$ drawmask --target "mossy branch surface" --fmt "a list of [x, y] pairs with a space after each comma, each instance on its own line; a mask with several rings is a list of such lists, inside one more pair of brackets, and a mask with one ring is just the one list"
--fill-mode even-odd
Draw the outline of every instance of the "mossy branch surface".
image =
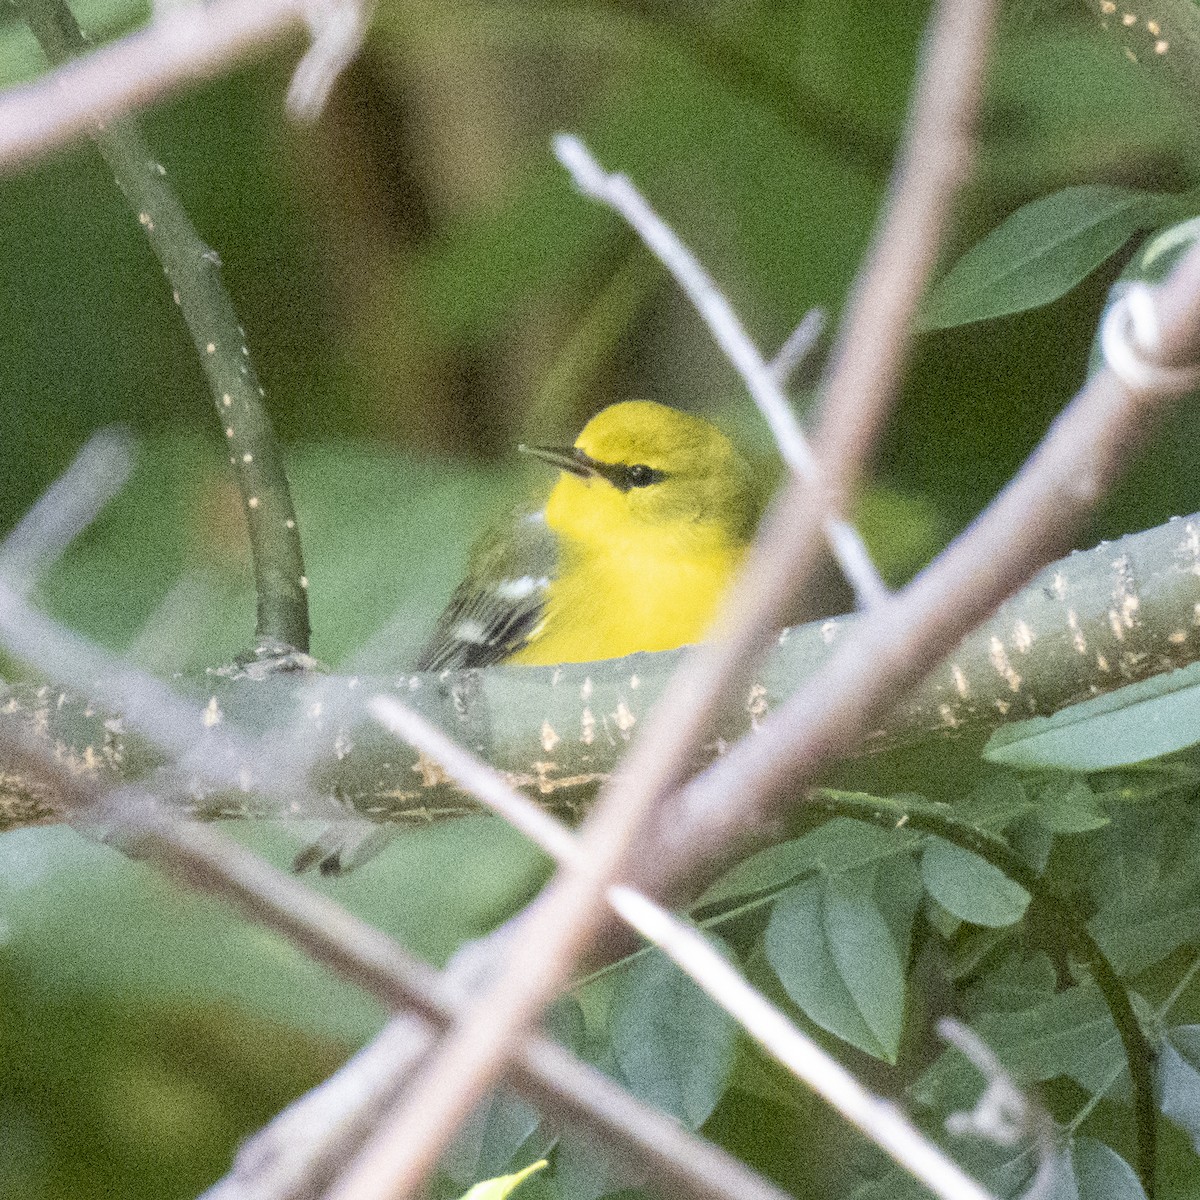
[[[292, 499], [277, 441], [263, 402], [263, 391], [252, 364], [244, 330], [221, 280], [219, 255], [202, 241], [166, 178], [166, 171], [149, 150], [132, 118], [93, 128], [91, 136], [136, 216], [161, 264], [194, 343], [210, 387], [246, 517], [254, 565], [257, 595], [256, 656], [276, 659], [294, 651], [308, 653], [310, 631], [305, 568]], [[25, 19], [50, 63], [56, 67], [90, 48], [88, 40], [63, 0], [8, 0]]]
[[1059, 918], [1055, 926], [1067, 947], [1090, 972], [1103, 997], [1120, 1036], [1131, 1078], [1138, 1151], [1138, 1174], [1149, 1198], [1154, 1196], [1157, 1131], [1157, 1114], [1154, 1085], [1154, 1050], [1137, 1017], [1129, 991], [1087, 927], [1087, 922], [1072, 900], [1053, 889], [1005, 839], [954, 816], [948, 806], [826, 789], [815, 789], [808, 798], [814, 809], [891, 829], [899, 825], [935, 835], [974, 854], [991, 864]]
[[[475, 671], [308, 678], [219, 672], [177, 681], [205, 713], [197, 756], [208, 728], [222, 726], [305, 747], [315, 789], [335, 797], [346, 815], [393, 823], [416, 823], [478, 811], [477, 803], [456, 789], [441, 770], [385, 733], [365, 712], [365, 701], [377, 694], [394, 695], [488, 761], [546, 806], [567, 816], [578, 813], [614, 768], [670, 678], [683, 650], [546, 668], [499, 666]], [[953, 656], [919, 685], [859, 750], [868, 755], [938, 737], [978, 739], [1006, 722], [1043, 714], [1200, 660], [1200, 518], [1198, 514], [1076, 554], [1051, 565], [962, 643]], [[96, 700], [83, 680], [63, 679], [73, 690], [25, 684], [0, 689], [0, 720], [32, 724], [81, 770], [98, 772], [115, 783], [148, 777], [163, 765], [165, 757]], [[826, 660], [857, 618], [847, 617], [797, 626], [784, 634], [746, 690], [730, 698], [704, 754], [710, 759], [753, 730]], [[216, 816], [285, 815], [247, 790], [220, 796], [198, 782], [187, 794], [171, 789], [179, 812]], [[15, 826], [28, 807], [9, 786], [14, 815], [5, 820], [5, 781], [0, 775], [0, 829]], [[245, 765], [250, 780], [270, 768], [265, 759]], [[8, 647], [36, 665], [36, 645], [25, 650]], [[289, 814], [327, 818], [328, 812]], [[12, 641], [0, 623], [0, 641]]]

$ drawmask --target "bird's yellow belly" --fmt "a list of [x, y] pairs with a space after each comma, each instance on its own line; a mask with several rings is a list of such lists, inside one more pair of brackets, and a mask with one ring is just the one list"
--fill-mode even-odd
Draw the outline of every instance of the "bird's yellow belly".
[[510, 661], [531, 666], [612, 658], [640, 651], [664, 650], [703, 640], [715, 619], [722, 597], [740, 561], [740, 552], [729, 548], [682, 562], [664, 561], [658, 556], [610, 556], [580, 564], [554, 581], [548, 591], [545, 618], [540, 630]]

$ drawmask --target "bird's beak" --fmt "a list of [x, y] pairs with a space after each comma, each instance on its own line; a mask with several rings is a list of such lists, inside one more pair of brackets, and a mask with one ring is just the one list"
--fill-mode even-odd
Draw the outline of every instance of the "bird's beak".
[[573, 447], [530, 446], [522, 444], [517, 447], [520, 452], [540, 459], [566, 472], [585, 478], [592, 478], [598, 473], [592, 459], [583, 451]]

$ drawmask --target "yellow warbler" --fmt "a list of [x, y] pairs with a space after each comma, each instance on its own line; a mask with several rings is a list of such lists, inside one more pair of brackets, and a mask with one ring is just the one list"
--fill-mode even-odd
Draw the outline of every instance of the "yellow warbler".
[[[457, 588], [417, 665], [424, 670], [467, 668], [502, 662], [534, 665], [602, 659], [640, 651], [668, 649], [704, 638], [753, 531], [759, 507], [749, 468], [727, 438], [706, 420], [640, 399], [612, 405], [593, 417], [570, 448], [522, 447], [562, 472], [543, 508], [519, 512], [475, 549], [465, 581]], [[391, 827], [347, 820], [329, 827], [294, 859], [297, 871], [316, 865], [326, 874], [342, 874], [374, 856], [392, 837]]]
[[504, 661], [521, 664], [549, 664], [611, 658], [638, 651], [663, 650], [702, 639], [753, 532], [758, 506], [749, 468], [727, 438], [707, 421], [650, 401], [636, 400], [610, 405], [588, 422], [571, 448], [521, 447], [523, 451], [558, 467], [561, 473], [543, 509], [519, 513], [475, 550], [465, 581], [457, 588], [417, 666], [422, 670], [473, 667]]

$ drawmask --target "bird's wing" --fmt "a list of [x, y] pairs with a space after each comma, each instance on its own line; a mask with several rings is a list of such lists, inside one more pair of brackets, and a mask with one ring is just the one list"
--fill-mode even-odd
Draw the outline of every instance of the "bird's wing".
[[302, 848], [293, 858], [292, 869], [297, 875], [315, 867], [322, 875], [335, 876], [348, 873], [372, 858], [389, 845], [398, 831], [396, 826], [348, 817], [325, 827], [313, 841]]
[[[419, 671], [479, 667], [498, 662], [519, 650], [533, 637], [544, 614], [546, 593], [557, 563], [557, 543], [539, 511], [523, 511], [481, 541], [473, 553], [466, 580], [456, 589], [415, 666]], [[292, 869], [299, 873], [315, 867], [324, 875], [340, 875], [356, 869], [384, 848], [394, 837], [395, 827], [349, 819], [328, 826], [295, 856]]]
[[499, 662], [514, 654], [531, 640], [544, 616], [548, 589], [557, 567], [557, 540], [539, 511], [521, 512], [501, 529], [484, 539], [473, 554], [466, 580], [458, 586], [417, 662], [417, 670], [438, 670], [480, 667]]

